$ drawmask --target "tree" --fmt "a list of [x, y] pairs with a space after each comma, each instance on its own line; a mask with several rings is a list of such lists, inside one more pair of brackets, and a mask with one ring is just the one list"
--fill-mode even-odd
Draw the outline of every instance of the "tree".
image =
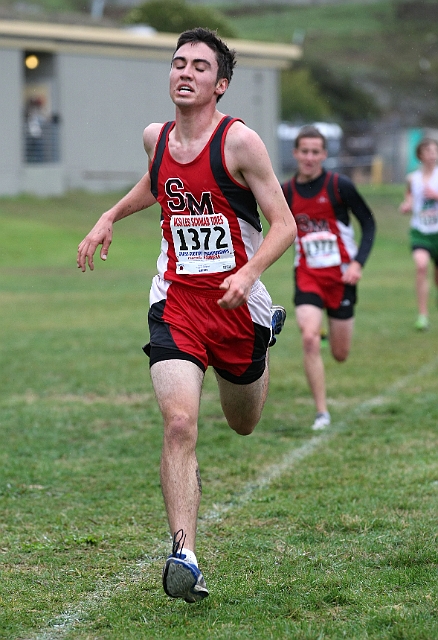
[[184, 0], [150, 0], [130, 11], [125, 19], [128, 24], [146, 24], [161, 32], [179, 33], [195, 27], [201, 27], [217, 30], [219, 37], [237, 37], [236, 33], [223, 14], [207, 6], [196, 6], [187, 4]]
[[317, 84], [321, 93], [325, 96], [334, 115], [343, 122], [347, 121], [360, 120], [364, 121], [374, 119], [380, 115], [380, 109], [373, 96], [366, 92], [348, 76], [343, 77], [334, 74], [332, 70], [322, 63], [312, 63], [311, 70], [312, 77]]
[[291, 121], [295, 120], [312, 121], [324, 120], [331, 117], [332, 113], [328, 100], [322, 93], [317, 83], [313, 79], [309, 70], [303, 67], [283, 71], [281, 75], [281, 119]]

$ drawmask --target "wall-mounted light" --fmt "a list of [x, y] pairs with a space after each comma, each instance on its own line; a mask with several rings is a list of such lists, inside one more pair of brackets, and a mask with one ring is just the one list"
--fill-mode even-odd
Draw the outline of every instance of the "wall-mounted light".
[[25, 61], [25, 67], [32, 70], [37, 68], [40, 62], [38, 56], [34, 54], [31, 54], [26, 56]]

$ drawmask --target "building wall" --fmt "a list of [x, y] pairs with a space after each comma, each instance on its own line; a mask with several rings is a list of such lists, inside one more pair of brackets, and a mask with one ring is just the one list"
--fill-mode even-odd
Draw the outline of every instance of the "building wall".
[[232, 116], [242, 118], [248, 126], [256, 131], [265, 143], [275, 170], [278, 168], [278, 147], [276, 131], [279, 115], [279, 72], [272, 69], [257, 69], [237, 64], [232, 81], [225, 95], [219, 104], [219, 110], [228, 113]]
[[[107, 59], [99, 57], [62, 56], [59, 62], [61, 83], [62, 126], [62, 159], [68, 171], [67, 188], [84, 188], [103, 190], [133, 184], [147, 169], [147, 159], [142, 144], [142, 133], [145, 126], [151, 122], [162, 122], [174, 118], [174, 108], [168, 93], [169, 64], [164, 62], [115, 59]], [[277, 103], [276, 73], [273, 69], [259, 70], [244, 67], [236, 69], [231, 85], [219, 105], [220, 110], [242, 118], [261, 135], [276, 163], [277, 149], [275, 130], [277, 118]]]
[[166, 82], [169, 70], [168, 65], [162, 62], [74, 55], [62, 55], [59, 60], [60, 90], [62, 110], [61, 145], [62, 161], [66, 170], [66, 185], [68, 189], [81, 188], [100, 191], [134, 184], [147, 170], [147, 158], [142, 145], [142, 131], [150, 121], [161, 121], [172, 117], [172, 110]]
[[22, 55], [20, 50], [0, 50], [0, 138], [1, 142], [0, 165], [0, 195], [13, 195], [19, 192], [22, 166], [23, 134], [22, 87]]
[[[149, 122], [161, 122], [174, 118], [174, 108], [168, 93], [169, 61], [72, 52], [53, 53], [53, 77], [38, 79], [46, 83], [51, 110], [59, 119], [59, 162], [26, 164], [23, 157], [23, 125], [25, 77], [23, 63], [23, 52], [0, 49], [0, 103], [1, 114], [0, 131], [9, 153], [0, 157], [0, 195], [10, 195], [25, 191], [42, 195], [59, 194], [71, 189], [83, 189], [93, 191], [104, 191], [129, 188], [147, 171], [147, 157], [142, 146], [142, 131]], [[276, 130], [278, 114], [278, 70], [268, 67], [259, 69], [241, 64], [237, 66], [231, 85], [218, 106], [221, 111], [241, 118], [261, 136], [267, 147], [276, 170], [278, 165]]]

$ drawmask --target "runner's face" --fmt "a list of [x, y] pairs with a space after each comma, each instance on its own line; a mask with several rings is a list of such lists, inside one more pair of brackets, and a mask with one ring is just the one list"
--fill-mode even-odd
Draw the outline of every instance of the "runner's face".
[[305, 181], [309, 181], [318, 177], [322, 172], [322, 164], [327, 157], [327, 152], [323, 146], [323, 141], [319, 138], [300, 138], [298, 148], [294, 149], [293, 154], [298, 164], [298, 178]]
[[421, 154], [421, 160], [424, 165], [433, 167], [437, 163], [438, 159], [438, 146], [434, 144], [429, 144], [422, 149]]
[[218, 95], [224, 93], [228, 85], [227, 79], [217, 80], [218, 66], [215, 54], [205, 43], [187, 43], [179, 48], [174, 54], [170, 74], [170, 97], [176, 105], [183, 108], [208, 103], [213, 99], [215, 103]]

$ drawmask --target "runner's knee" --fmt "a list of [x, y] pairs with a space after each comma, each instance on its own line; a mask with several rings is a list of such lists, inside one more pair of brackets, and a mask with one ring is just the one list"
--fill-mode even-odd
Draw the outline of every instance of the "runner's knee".
[[303, 348], [306, 353], [314, 353], [319, 352], [320, 346], [320, 333], [315, 331], [310, 331], [304, 328], [302, 331], [302, 338]]
[[254, 430], [261, 417], [262, 407], [259, 407], [257, 401], [251, 403], [246, 399], [242, 399], [240, 406], [235, 403], [228, 406], [223, 404], [223, 411], [229, 426], [238, 434], [243, 436], [250, 435]]
[[197, 427], [196, 423], [188, 413], [184, 412], [174, 412], [172, 416], [166, 419], [164, 423], [164, 438], [167, 444], [179, 446], [184, 445], [184, 446], [193, 445], [196, 443], [197, 433]]
[[343, 346], [342, 344], [342, 346], [334, 348], [332, 348], [332, 354], [335, 360], [339, 362], [343, 362], [347, 360], [349, 353], [349, 347]]
[[259, 418], [251, 420], [245, 417], [240, 419], [233, 418], [232, 420], [227, 420], [230, 427], [232, 429], [239, 435], [245, 436], [251, 434], [254, 430], [259, 420]]

